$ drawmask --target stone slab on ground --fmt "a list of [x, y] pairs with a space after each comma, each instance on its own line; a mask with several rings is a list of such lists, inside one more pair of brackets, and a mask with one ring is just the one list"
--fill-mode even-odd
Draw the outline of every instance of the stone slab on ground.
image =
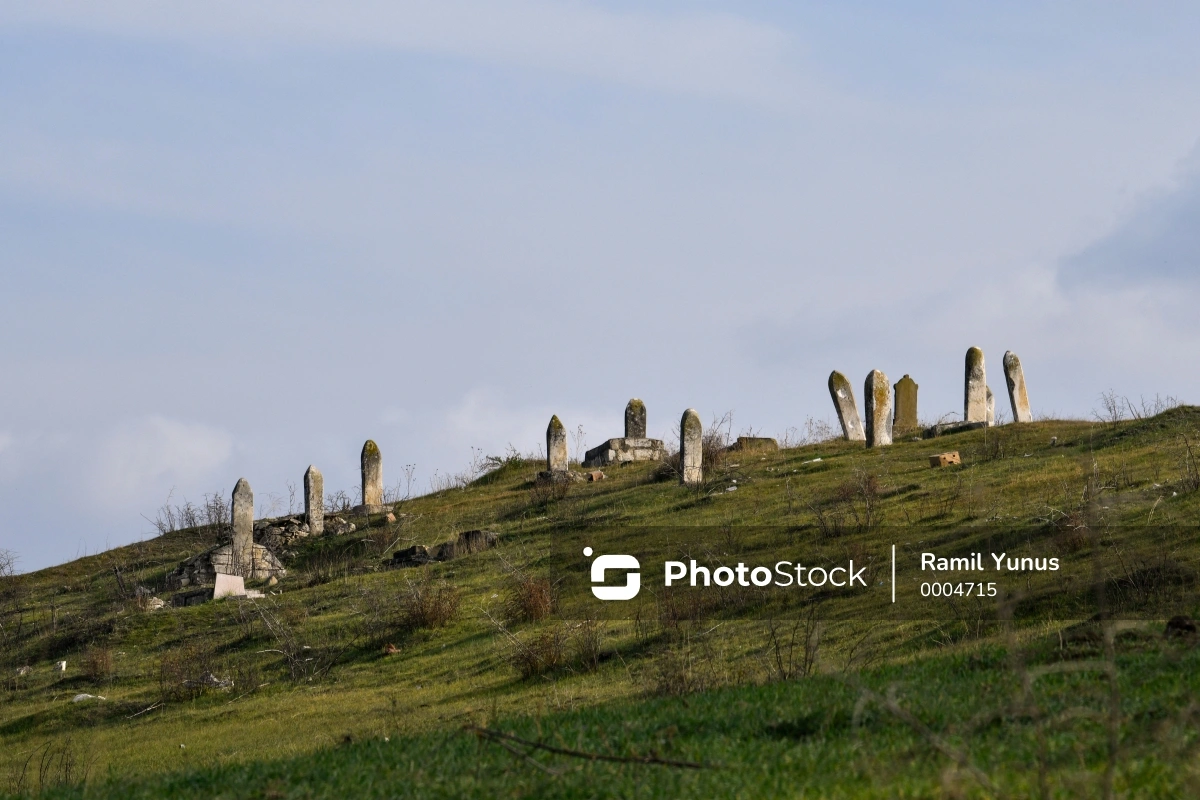
[[582, 466], [586, 468], [607, 466], [613, 464], [624, 464], [633, 462], [662, 460], [667, 454], [662, 440], [646, 438], [613, 438], [586, 452]]

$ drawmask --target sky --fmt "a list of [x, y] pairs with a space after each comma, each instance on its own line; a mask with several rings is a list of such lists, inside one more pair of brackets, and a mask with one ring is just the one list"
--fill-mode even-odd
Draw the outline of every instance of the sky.
[[1199, 402], [1200, 174], [1200, 8], [1192, 4], [974, 3], [576, 2], [441, 0], [434, 2], [0, 2], [0, 543], [28, 571], [150, 536], [156, 509], [251, 482], [260, 514], [283, 511], [309, 463], [323, 470], [327, 491], [356, 489], [361, 443], [372, 437], [383, 451], [385, 482], [423, 493], [482, 454], [539, 451], [551, 413], [593, 446], [620, 433], [627, 399], [646, 401], [651, 435], [670, 440], [683, 410], [694, 406], [706, 421], [732, 411], [734, 431], [774, 435], [834, 416], [825, 381], [836, 368], [859, 390], [870, 369], [918, 381], [922, 419], [961, 411], [964, 352], [982, 346], [1000, 410], [1008, 410], [1000, 361], [1006, 349], [1020, 354], [1035, 414], [1090, 418], [1102, 392]]

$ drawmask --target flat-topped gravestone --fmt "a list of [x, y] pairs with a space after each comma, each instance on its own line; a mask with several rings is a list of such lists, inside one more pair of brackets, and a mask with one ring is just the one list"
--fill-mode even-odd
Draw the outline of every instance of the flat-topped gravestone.
[[1015, 353], [1009, 351], [1004, 354], [1003, 364], [1013, 416], [1013, 421], [1019, 423], [1032, 422], [1032, 418], [1022, 366], [1019, 358]]
[[244, 584], [244, 578], [240, 575], [234, 575], [216, 574], [213, 592], [213, 599], [217, 599], [228, 596], [246, 596], [246, 590]]
[[637, 397], [629, 400], [625, 410], [625, 439], [645, 439], [647, 435], [647, 413], [645, 404]]
[[983, 351], [977, 347], [970, 347], [966, 354], [965, 363], [964, 403], [964, 422], [970, 423], [977, 422], [987, 423], [987, 409], [986, 396], [987, 390], [984, 357]]
[[567, 436], [565, 428], [557, 416], [553, 415], [549, 423], [546, 433], [547, 469], [550, 473], [557, 473], [567, 472], [569, 467]]
[[918, 426], [918, 385], [907, 373], [894, 385], [894, 399], [893, 434], [898, 434], [915, 430]]
[[986, 426], [992, 426], [995, 424], [995, 398], [989, 386], [986, 390]]
[[383, 506], [383, 496], [382, 456], [379, 448], [373, 440], [368, 439], [364, 444], [360, 455], [362, 499], [362, 505], [369, 510]]
[[866, 378], [864, 388], [866, 419], [865, 439], [868, 447], [885, 446], [892, 444], [891, 386], [885, 374], [878, 370], [873, 370]]
[[666, 451], [662, 440], [643, 438], [614, 438], [588, 450], [585, 454], [582, 466], [587, 467], [607, 466], [614, 463], [623, 465], [629, 463], [641, 461], [662, 461], [666, 456]]
[[849, 441], [865, 441], [866, 437], [850, 383], [844, 375], [835, 370], [831, 374], [828, 381], [828, 385], [838, 419], [843, 431], [844, 438]]
[[250, 575], [254, 565], [254, 551], [253, 526], [254, 522], [253, 493], [247, 481], [242, 477], [235, 485], [232, 495], [232, 529], [231, 574], [240, 575]]
[[680, 427], [680, 470], [681, 482], [686, 485], [693, 486], [703, 482], [703, 428], [698, 414], [694, 409], [688, 408], [682, 415]]
[[322, 534], [324, 529], [323, 483], [323, 475], [314, 465], [310, 465], [304, 475], [305, 520], [309, 528], [309, 535], [318, 536]]

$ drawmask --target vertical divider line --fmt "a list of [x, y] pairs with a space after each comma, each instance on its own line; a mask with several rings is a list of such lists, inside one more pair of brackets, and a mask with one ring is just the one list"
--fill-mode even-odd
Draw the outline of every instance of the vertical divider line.
[[891, 547], [891, 583], [892, 603], [896, 603], [895, 569], [896, 571], [895, 552], [895, 546], [894, 543]]

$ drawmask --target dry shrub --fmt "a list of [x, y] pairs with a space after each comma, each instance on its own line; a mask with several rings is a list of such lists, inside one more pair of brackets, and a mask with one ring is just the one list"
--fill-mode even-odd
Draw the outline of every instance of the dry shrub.
[[192, 642], [163, 654], [160, 660], [159, 671], [159, 683], [162, 700], [190, 700], [201, 695], [210, 686], [205, 676], [211, 676], [216, 665], [215, 655], [212, 647], [203, 642]]
[[564, 476], [553, 474], [539, 473], [530, 491], [530, 498], [531, 504], [539, 506], [564, 499], [568, 495], [570, 486], [569, 479]]
[[444, 627], [456, 616], [459, 604], [459, 596], [456, 589], [444, 581], [436, 581], [427, 573], [420, 581], [407, 581], [407, 591], [400, 598], [401, 626], [407, 630], [430, 629]]
[[531, 634], [523, 639], [514, 638], [510, 658], [511, 662], [523, 679], [543, 675], [559, 669], [565, 665], [567, 653], [567, 637], [561, 625]]
[[545, 619], [553, 610], [555, 603], [552, 585], [548, 579], [526, 574], [515, 575], [510, 586], [505, 604], [505, 614], [508, 620], [532, 621], [536, 622]]
[[601, 656], [602, 630], [595, 620], [586, 620], [576, 625], [572, 632], [572, 637], [577, 665], [581, 671], [592, 671], [599, 667]]
[[81, 666], [82, 674], [88, 679], [96, 683], [100, 683], [111, 679], [114, 674], [113, 654], [111, 650], [105, 647], [91, 646], [84, 653]]

